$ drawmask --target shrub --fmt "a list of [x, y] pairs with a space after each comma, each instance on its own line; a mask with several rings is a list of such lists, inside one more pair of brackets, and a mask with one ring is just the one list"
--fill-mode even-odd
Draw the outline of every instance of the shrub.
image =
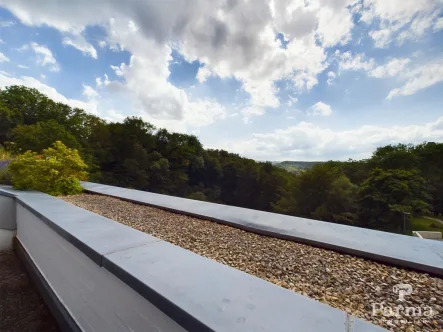
[[204, 201], [207, 201], [207, 199], [204, 193], [200, 192], [195, 192], [190, 194], [186, 197], [189, 199]]
[[0, 184], [10, 184], [8, 170], [8, 166], [12, 158], [11, 154], [0, 147]]
[[47, 193], [54, 196], [61, 195], [77, 194], [82, 191], [79, 180], [87, 180], [86, 165], [79, 155], [77, 150], [68, 148], [62, 142], [58, 141], [53, 144], [53, 148], [44, 149], [40, 155], [30, 150], [19, 156], [9, 164], [8, 168], [14, 188], [22, 190], [28, 189], [32, 189]]

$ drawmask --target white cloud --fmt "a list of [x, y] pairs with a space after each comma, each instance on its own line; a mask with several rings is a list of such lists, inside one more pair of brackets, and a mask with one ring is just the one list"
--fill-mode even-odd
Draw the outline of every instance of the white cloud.
[[389, 100], [397, 96], [406, 96], [414, 94], [419, 91], [438, 83], [443, 82], [443, 61], [439, 59], [418, 65], [413, 65], [410, 58], [391, 58], [385, 65], [376, 66], [374, 59], [368, 59], [362, 54], [353, 54], [349, 52], [341, 53], [336, 51], [336, 56], [339, 60], [339, 67], [343, 70], [362, 70], [367, 72], [368, 76], [381, 79], [382, 78], [395, 77], [401, 81], [405, 81], [404, 85], [399, 88], [395, 88], [390, 91], [387, 97]]
[[380, 48], [384, 48], [388, 46], [391, 42], [392, 35], [394, 31], [388, 28], [383, 28], [385, 29], [373, 30], [369, 31], [369, 36], [373, 39], [375, 47]]
[[335, 53], [335, 55], [338, 60], [339, 64], [339, 68], [342, 70], [351, 70], [356, 71], [361, 70], [368, 71], [375, 67], [375, 63], [374, 59], [366, 59], [366, 57], [363, 53], [353, 54], [349, 51], [342, 53], [338, 49]]
[[324, 0], [319, 2], [319, 10], [317, 14], [318, 20], [318, 24], [317, 32], [324, 47], [330, 47], [339, 44], [347, 44], [351, 39], [351, 31], [354, 26], [352, 19], [352, 15], [349, 9], [345, 7], [355, 1], [352, 0], [336, 1], [330, 1]]
[[434, 20], [439, 16], [439, 12], [440, 11], [436, 10], [432, 12], [416, 16], [409, 25], [408, 29], [403, 31], [399, 33], [397, 37], [397, 41], [401, 46], [405, 41], [410, 40], [416, 41], [417, 40], [424, 35], [424, 33], [434, 25]]
[[433, 28], [434, 32], [436, 32], [443, 29], [443, 17], [441, 17], [435, 21]]
[[24, 45], [20, 48], [21, 51], [32, 50], [36, 55], [37, 59], [37, 63], [41, 66], [45, 66], [49, 67], [50, 70], [54, 72], [58, 72], [60, 69], [60, 67], [52, 53], [50, 49], [43, 45], [41, 45], [35, 42], [32, 42], [32, 43]]
[[249, 123], [250, 117], [253, 116], [260, 116], [264, 114], [265, 114], [265, 109], [261, 107], [251, 106], [247, 106], [249, 107], [246, 107], [241, 110], [241, 114], [243, 115], [243, 119], [244, 123]]
[[217, 148], [225, 148], [244, 156], [260, 160], [346, 160], [350, 158], [360, 159], [369, 157], [377, 147], [389, 144], [406, 143], [418, 144], [424, 141], [443, 141], [443, 116], [434, 122], [421, 125], [391, 126], [370, 126], [366, 125], [352, 130], [336, 131], [306, 122], [302, 122], [296, 125], [266, 133], [254, 134], [252, 139], [221, 143]]
[[121, 122], [127, 117], [118, 111], [113, 109], [109, 109], [109, 111], [108, 109], [103, 117], [104, 120], [111, 122]]
[[442, 12], [441, 0], [367, 0], [363, 2], [362, 21], [370, 24], [378, 21], [379, 29], [370, 31], [369, 35], [373, 38], [376, 47], [386, 47], [394, 40], [401, 44], [408, 39], [416, 40], [419, 37], [423, 36], [425, 32], [433, 26], [438, 17]]
[[298, 98], [294, 97], [290, 95], [288, 95], [288, 99], [289, 99], [287, 103], [287, 106], [291, 107], [294, 104], [298, 102]]
[[64, 103], [69, 105], [72, 107], [77, 107], [83, 109], [88, 112], [96, 114], [96, 105], [83, 101], [75, 99], [71, 99], [67, 98], [61, 94], [55, 89], [43, 83], [32, 77], [27, 76], [23, 76], [18, 78], [14, 77], [10, 77], [2, 74], [0, 77], [0, 88], [4, 88], [11, 85], [22, 85], [39, 90], [42, 93], [46, 95], [54, 101]]
[[0, 40], [0, 44], [5, 44], [5, 43], [1, 38]]
[[330, 71], [327, 74], [328, 80], [327, 78], [327, 83], [328, 85], [332, 85], [336, 77], [336, 74], [334, 72]]
[[[258, 0], [254, 1], [212, 0], [194, 0], [192, 7], [186, 1], [129, 1], [125, 2], [77, 0], [68, 4], [48, 1], [42, 6], [38, 1], [26, 0], [0, 0], [22, 23], [31, 26], [49, 26], [58, 29], [62, 34], [65, 44], [73, 46], [93, 58], [97, 57], [96, 49], [85, 40], [84, 35], [87, 26], [99, 26], [106, 34], [98, 43], [99, 47], [128, 51], [132, 55], [128, 64], [113, 64], [112, 70], [119, 76], [117, 81], [107, 78], [97, 78], [97, 88], [131, 96], [131, 106], [149, 118], [170, 123], [186, 123], [193, 100], [186, 91], [175, 86], [169, 82], [171, 54], [171, 48], [177, 49], [188, 61], [198, 60], [204, 65], [198, 70], [197, 78], [201, 83], [212, 76], [238, 80], [250, 97], [242, 113], [245, 118], [263, 115], [266, 109], [280, 106], [278, 82], [284, 80], [290, 82], [297, 94], [311, 90], [318, 82], [318, 77], [328, 66], [328, 48], [338, 45], [346, 45], [351, 40], [353, 25], [352, 14], [361, 12], [362, 21], [373, 24], [371, 34], [378, 46], [387, 46], [393, 38], [413, 39], [428, 30], [431, 23], [435, 30], [439, 25], [436, 10], [435, 0], [369, 0], [362, 2], [351, 0]], [[369, 59], [360, 53], [340, 52], [336, 55], [339, 62], [339, 70], [364, 70], [374, 77], [399, 75], [406, 67], [398, 69], [400, 64], [377, 66], [374, 59]], [[285, 50], [275, 37], [278, 32], [283, 34], [287, 44]], [[412, 35], [398, 35], [410, 27]], [[329, 85], [334, 79], [331, 73], [326, 80]]]
[[164, 57], [169, 58], [170, 50], [165, 48], [152, 48], [152, 58], [132, 55], [129, 65], [123, 64], [116, 68], [116, 72], [121, 74], [125, 79], [125, 85], [120, 88], [130, 91], [137, 99], [140, 106], [145, 112], [157, 118], [170, 119], [183, 119], [184, 106], [187, 101], [187, 97], [184, 91], [177, 88], [167, 81], [169, 74], [169, 70], [167, 66], [167, 62], [163, 61]]
[[404, 69], [406, 65], [410, 63], [410, 59], [406, 58], [392, 58], [387, 64], [376, 67], [376, 68], [369, 72], [369, 76], [371, 76], [377, 78], [392, 77], [397, 75], [401, 73]]
[[[58, 29], [65, 37], [64, 42], [95, 58], [97, 54], [95, 48], [86, 42], [83, 36], [86, 26], [97, 25], [105, 29], [106, 37], [99, 42], [99, 46], [129, 51], [134, 57], [124, 70], [123, 83], [144, 107], [144, 111], [156, 117], [173, 118], [184, 116], [187, 95], [184, 91], [173, 86], [168, 82], [170, 54], [164, 55], [174, 45], [189, 61], [198, 60], [206, 65], [198, 71], [198, 79], [202, 82], [211, 75], [223, 78], [234, 78], [241, 82], [243, 89], [250, 94], [250, 106], [264, 109], [278, 107], [280, 103], [275, 83], [283, 79], [290, 81], [299, 93], [312, 89], [318, 82], [317, 76], [328, 66], [326, 48], [339, 44], [343, 45], [349, 42], [353, 26], [352, 15], [349, 6], [354, 0], [315, 0], [311, 1], [287, 0], [276, 1], [262, 0], [253, 1], [195, 0], [192, 6], [180, 1], [135, 1], [122, 3], [117, 1], [98, 1], [78, 0], [67, 5], [48, 1], [44, 6], [32, 0], [0, 0], [24, 24], [30, 26], [46, 25]], [[289, 44], [282, 50], [280, 41], [275, 39], [276, 32], [282, 32]], [[150, 72], [152, 62], [157, 68]]]
[[319, 101], [308, 109], [308, 115], [312, 115], [314, 116], [318, 115], [325, 116], [329, 116], [332, 114], [332, 110], [331, 106], [327, 104], [320, 101]]
[[419, 91], [438, 83], [443, 82], [443, 60], [438, 60], [414, 67], [410, 69], [404, 73], [404, 78], [406, 79], [406, 83], [402, 87], [391, 90], [388, 95], [386, 99], [391, 99], [397, 96], [406, 96], [414, 94]]
[[217, 120], [223, 119], [227, 117], [227, 112], [225, 108], [216, 101], [207, 99], [191, 101], [187, 104], [185, 109], [184, 120], [188, 126], [201, 127], [209, 125], [213, 123]]
[[209, 71], [208, 67], [204, 66], [205, 67], [200, 67], [197, 73], [196, 77], [199, 82], [202, 83], [206, 82], [209, 77], [217, 76], [216, 75], [216, 74], [210, 70]]
[[2, 53], [0, 51], [0, 63], [5, 62], [9, 62], [10, 60], [9, 58]]
[[402, 87], [393, 89], [388, 93], [387, 100], [397, 96], [406, 96], [414, 94], [419, 91], [438, 83], [443, 82], [443, 61], [440, 59], [417, 65], [413, 65], [410, 58], [391, 58], [386, 64], [377, 66], [372, 58], [367, 59], [364, 54], [353, 54], [349, 52], [341, 53], [337, 51], [335, 54], [338, 59], [340, 70], [362, 70], [367, 72], [368, 76], [381, 79], [382, 78], [395, 77], [406, 82]]
[[84, 83], [83, 88], [83, 95], [87, 97], [89, 99], [93, 99], [98, 97], [99, 96], [98, 92], [91, 87], [92, 86], [86, 85]]
[[0, 20], [0, 28], [5, 28], [14, 26], [17, 23], [11, 20]]
[[28, 69], [29, 67], [25, 65], [20, 65], [20, 64], [16, 66], [19, 68], [24, 69]]
[[77, 35], [77, 36], [69, 38], [70, 37], [65, 37], [63, 40], [63, 44], [71, 46], [77, 49], [83, 53], [83, 54], [88, 55], [95, 59], [97, 59], [97, 52], [95, 48], [85, 40], [83, 36], [79, 35]]

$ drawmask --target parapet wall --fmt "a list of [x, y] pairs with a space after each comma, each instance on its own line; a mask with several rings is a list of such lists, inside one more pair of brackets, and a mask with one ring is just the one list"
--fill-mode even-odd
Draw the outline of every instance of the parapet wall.
[[12, 249], [13, 238], [15, 234], [16, 225], [15, 222], [15, 203], [13, 195], [0, 195], [0, 252], [3, 251]]
[[[235, 269], [203, 257], [154, 237], [77, 207], [56, 198], [38, 192], [19, 192], [6, 188], [1, 188], [0, 196], [13, 199], [15, 224], [17, 225], [16, 250], [63, 330], [68, 331], [159, 331], [169, 332], [180, 331], [212, 331], [235, 332], [253, 331], [286, 332], [291, 330], [306, 331], [344, 331], [350, 328], [354, 331], [385, 331], [380, 327], [351, 316], [339, 310]], [[1, 205], [0, 216], [9, 213]]]
[[211, 203], [135, 190], [116, 187], [93, 183], [83, 182], [83, 186], [88, 192], [114, 197], [171, 211], [213, 221], [260, 234], [311, 245], [402, 267], [409, 268], [443, 277], [443, 242], [421, 239], [414, 237], [314, 220], [301, 218], [237, 207]]

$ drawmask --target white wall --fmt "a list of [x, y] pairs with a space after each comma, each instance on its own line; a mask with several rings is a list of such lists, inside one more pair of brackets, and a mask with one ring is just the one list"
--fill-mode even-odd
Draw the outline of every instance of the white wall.
[[16, 228], [15, 219], [15, 203], [14, 198], [7, 196], [2, 196], [0, 193], [0, 229], [14, 230]]
[[106, 270], [100, 267], [70, 243], [56, 233], [37, 217], [22, 206], [17, 204], [17, 236], [25, 249], [60, 299], [70, 311], [73, 317], [84, 331], [96, 332], [101, 331], [111, 332], [116, 331], [135, 331], [175, 332], [186, 331], [127, 285]]
[[15, 202], [12, 197], [4, 196], [0, 195], [0, 251], [11, 250], [12, 248], [13, 239], [14, 235], [14, 231], [16, 227], [15, 220]]
[[13, 246], [13, 243], [14, 231], [12, 231], [0, 229], [0, 252], [10, 250], [12, 250]]

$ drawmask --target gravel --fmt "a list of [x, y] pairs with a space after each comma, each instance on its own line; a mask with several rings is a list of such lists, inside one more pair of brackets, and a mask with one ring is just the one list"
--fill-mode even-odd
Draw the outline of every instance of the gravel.
[[[82, 194], [61, 198], [66, 201], [134, 228], [199, 254], [309, 297], [393, 331], [443, 331], [443, 280], [424, 273], [415, 272], [328, 250], [256, 234], [213, 222], [177, 214], [104, 196]], [[372, 315], [373, 307], [380, 308], [382, 303], [384, 308], [390, 307], [394, 312], [399, 305], [415, 309], [415, 317], [410, 310], [408, 315], [402, 310], [399, 316], [387, 317], [381, 314]], [[398, 284], [410, 284], [413, 288], [412, 294], [404, 296], [404, 301], [399, 301], [399, 294], [393, 293], [393, 287]], [[422, 316], [418, 315], [420, 309]]]

